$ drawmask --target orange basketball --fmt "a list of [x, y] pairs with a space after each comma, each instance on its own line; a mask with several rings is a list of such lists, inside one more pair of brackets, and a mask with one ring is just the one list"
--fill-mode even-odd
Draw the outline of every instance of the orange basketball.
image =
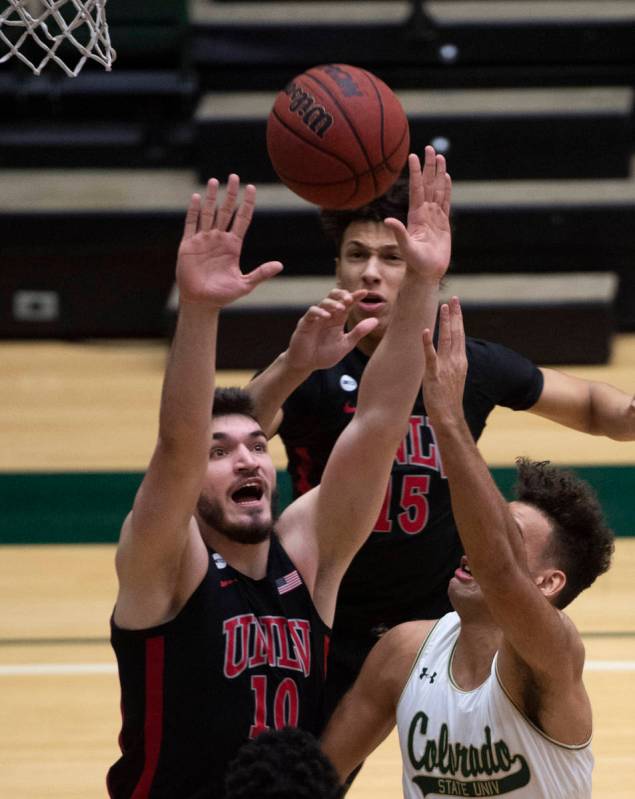
[[368, 71], [346, 64], [326, 64], [314, 67], [294, 78], [277, 96], [268, 118], [267, 131], [267, 148], [274, 168], [281, 181], [302, 198], [325, 208], [342, 209], [362, 206], [387, 191], [402, 171], [409, 151], [410, 140], [408, 120], [398, 98], [386, 84]]

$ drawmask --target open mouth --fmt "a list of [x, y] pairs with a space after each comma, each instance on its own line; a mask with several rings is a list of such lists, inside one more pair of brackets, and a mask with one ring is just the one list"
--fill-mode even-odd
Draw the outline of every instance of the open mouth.
[[359, 301], [359, 306], [366, 311], [372, 311], [378, 309], [386, 304], [386, 299], [381, 295], [370, 291], [364, 298]]
[[264, 493], [263, 489], [260, 483], [255, 481], [242, 484], [242, 485], [232, 492], [231, 498], [236, 504], [244, 505], [260, 501]]
[[467, 560], [464, 555], [461, 559], [459, 566], [455, 571], [455, 576], [462, 582], [469, 582], [474, 579], [469, 566]]
[[383, 297], [379, 294], [370, 292], [362, 299], [362, 304], [379, 304], [385, 301]]

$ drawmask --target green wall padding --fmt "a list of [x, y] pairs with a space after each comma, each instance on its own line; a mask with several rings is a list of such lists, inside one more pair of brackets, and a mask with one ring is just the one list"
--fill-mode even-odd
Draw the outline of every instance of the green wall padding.
[[[139, 472], [83, 472], [79, 473], [0, 473], [0, 544], [91, 543], [116, 542], [122, 521], [131, 507], [142, 476]], [[592, 484], [597, 492], [610, 524], [618, 536], [635, 536], [635, 466], [590, 466], [575, 468], [577, 473]], [[516, 472], [511, 468], [496, 468], [491, 471], [502, 492], [509, 498]], [[278, 472], [281, 509], [287, 505], [291, 497], [290, 481], [286, 472]]]

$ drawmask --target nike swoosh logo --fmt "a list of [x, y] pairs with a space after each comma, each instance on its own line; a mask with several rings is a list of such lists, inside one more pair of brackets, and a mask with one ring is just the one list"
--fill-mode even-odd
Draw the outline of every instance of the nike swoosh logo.
[[225, 588], [237, 582], [237, 579], [233, 579], [221, 580], [220, 582], [220, 586], [221, 588]]
[[356, 406], [351, 405], [349, 402], [346, 402], [343, 407], [343, 412], [349, 414], [354, 414], [356, 410]]

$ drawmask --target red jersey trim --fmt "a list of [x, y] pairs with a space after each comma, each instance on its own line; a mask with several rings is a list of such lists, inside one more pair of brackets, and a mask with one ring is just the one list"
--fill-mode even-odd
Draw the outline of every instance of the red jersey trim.
[[307, 447], [295, 447], [295, 453], [298, 458], [297, 473], [297, 489], [299, 494], [303, 494], [314, 488], [310, 480], [310, 476], [312, 465], [312, 457]]
[[145, 675], [145, 715], [144, 728], [145, 758], [143, 772], [130, 799], [148, 799], [156, 771], [162, 742], [164, 702], [164, 647], [165, 641], [163, 636], [146, 639]]

